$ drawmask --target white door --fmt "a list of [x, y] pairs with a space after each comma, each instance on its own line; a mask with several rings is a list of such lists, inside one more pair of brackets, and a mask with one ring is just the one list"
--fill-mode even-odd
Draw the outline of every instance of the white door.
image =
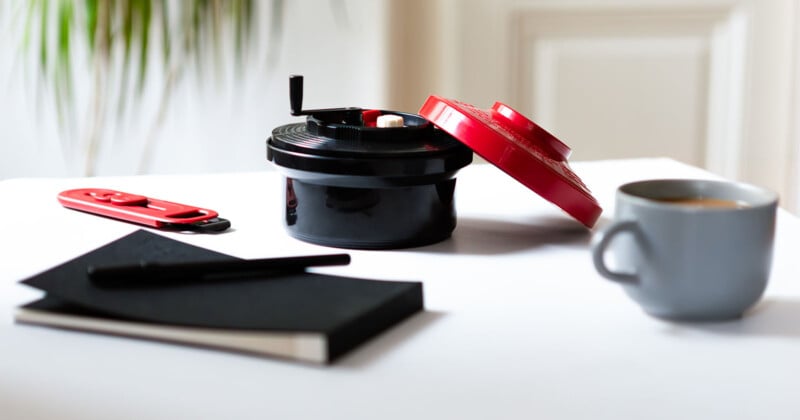
[[413, 43], [404, 49], [417, 60], [395, 59], [395, 82], [403, 86], [402, 95], [392, 96], [408, 108], [424, 100], [424, 93], [437, 93], [487, 108], [498, 100], [517, 108], [573, 148], [572, 160], [667, 156], [734, 178], [770, 187], [781, 193], [784, 206], [795, 208], [794, 131], [795, 27], [797, 9], [793, 0], [710, 0], [694, 1], [618, 0], [614, 1], [562, 0], [441, 0], [437, 2], [401, 2], [409, 16], [409, 3], [424, 7], [424, 25], [408, 26], [410, 19], [402, 20], [395, 37]]

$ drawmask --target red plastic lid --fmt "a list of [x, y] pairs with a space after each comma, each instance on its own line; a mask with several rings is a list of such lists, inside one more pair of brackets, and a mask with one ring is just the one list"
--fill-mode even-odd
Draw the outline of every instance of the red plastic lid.
[[561, 208], [587, 227], [593, 227], [603, 210], [577, 175], [572, 172], [567, 162], [571, 149], [552, 135], [518, 112], [504, 104], [497, 101], [490, 110], [480, 110], [469, 104], [436, 96], [430, 96], [420, 109], [419, 114], [466, 145], [483, 158], [498, 167], [530, 189]]

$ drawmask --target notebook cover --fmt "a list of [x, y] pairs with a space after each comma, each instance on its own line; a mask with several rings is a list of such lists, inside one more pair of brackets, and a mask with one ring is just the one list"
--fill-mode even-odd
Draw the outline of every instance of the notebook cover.
[[303, 272], [266, 278], [252, 278], [148, 288], [114, 289], [97, 288], [90, 283], [86, 271], [89, 265], [99, 266], [136, 263], [142, 260], [157, 262], [183, 262], [233, 259], [234, 257], [191, 245], [143, 230], [140, 230], [21, 282], [44, 291], [49, 295], [98, 315], [132, 321], [179, 326], [245, 330], [260, 330], [292, 332], [314, 332], [324, 334], [328, 339], [330, 359], [337, 357], [374, 335], [423, 308], [422, 283], [370, 280]]

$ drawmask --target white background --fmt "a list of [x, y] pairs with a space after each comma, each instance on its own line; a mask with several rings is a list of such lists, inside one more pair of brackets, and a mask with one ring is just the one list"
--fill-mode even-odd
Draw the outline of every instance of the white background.
[[[154, 67], [138, 112], [107, 128], [94, 175], [125, 175], [138, 173], [188, 173], [269, 169], [263, 144], [274, 127], [299, 120], [289, 115], [288, 74], [305, 75], [305, 104], [306, 108], [345, 106], [381, 107], [385, 105], [384, 30], [382, 25], [385, 6], [382, 1], [286, 1], [281, 38], [270, 43], [270, 10], [268, 2], [259, 2], [260, 13], [256, 21], [258, 38], [243, 80], [235, 80], [230, 71], [219, 79], [209, 78], [202, 85], [190, 70], [177, 88], [156, 141], [153, 158], [143, 169], [140, 162], [144, 140], [154, 120], [159, 101], [157, 93], [164, 80], [159, 67]], [[58, 126], [52, 99], [37, 82], [38, 64], [21, 48], [27, 7], [21, 0], [0, 4], [0, 179], [33, 176], [80, 176], [86, 174], [83, 140], [86, 136], [90, 81], [86, 52], [78, 48], [72, 59], [84, 69], [75, 73], [75, 89], [79, 115], [74, 118], [78, 135], [65, 136]], [[268, 52], [275, 55], [271, 65]]]

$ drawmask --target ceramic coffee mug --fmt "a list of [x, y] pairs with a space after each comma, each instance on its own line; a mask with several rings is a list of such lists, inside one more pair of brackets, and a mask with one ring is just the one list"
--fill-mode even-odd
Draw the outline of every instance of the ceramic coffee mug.
[[692, 321], [721, 320], [739, 317], [760, 299], [766, 287], [771, 267], [778, 196], [774, 193], [754, 186], [738, 183], [703, 180], [650, 180], [623, 185], [617, 190], [615, 217], [613, 222], [596, 233], [592, 239], [593, 263], [601, 275], [622, 285], [629, 296], [639, 303], [646, 313], [661, 318]]

